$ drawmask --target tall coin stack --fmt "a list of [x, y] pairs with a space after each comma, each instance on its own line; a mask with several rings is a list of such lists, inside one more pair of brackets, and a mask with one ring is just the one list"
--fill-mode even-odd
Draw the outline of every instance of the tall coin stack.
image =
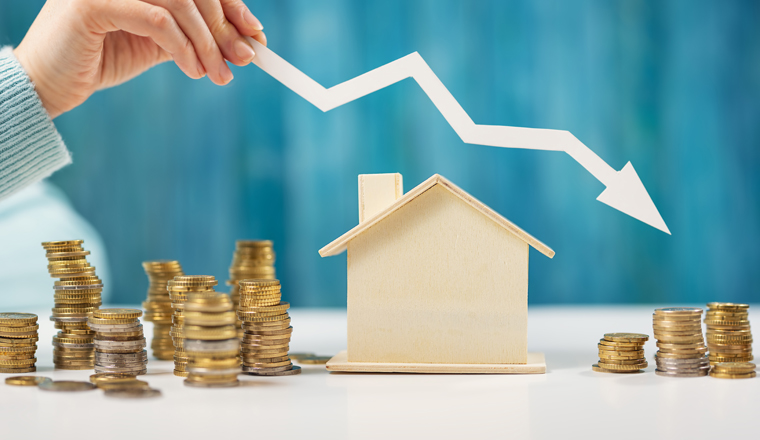
[[153, 322], [153, 337], [151, 345], [153, 356], [161, 360], [172, 360], [175, 350], [170, 333], [172, 321], [172, 302], [167, 290], [167, 282], [177, 276], [185, 275], [178, 261], [167, 260], [143, 261], [143, 267], [149, 279], [149, 284], [146, 301], [142, 302], [145, 312], [144, 321]]
[[597, 372], [620, 373], [637, 373], [648, 366], [644, 353], [644, 344], [648, 339], [648, 335], [633, 333], [607, 333], [600, 341], [598, 345], [599, 355], [599, 360], [597, 364], [592, 365], [592, 370]]
[[709, 373], [710, 365], [706, 354], [707, 348], [704, 343], [701, 324], [702, 308], [683, 308], [675, 307], [656, 309], [653, 315], [653, 321], [654, 335], [657, 340], [658, 351], [655, 356], [657, 367], [655, 373], [662, 376], [681, 377], [692, 377], [705, 376]]
[[136, 375], [147, 374], [147, 353], [144, 349], [146, 342], [143, 332], [143, 327], [138, 318], [142, 315], [142, 311], [137, 309], [101, 309], [94, 312], [88, 321], [90, 328], [96, 332], [94, 341], [95, 345], [95, 363], [94, 368], [96, 373], [124, 373]]
[[753, 360], [752, 349], [752, 337], [748, 315], [748, 304], [721, 303], [713, 302], [706, 304], [708, 308], [704, 322], [706, 325], [707, 343], [709, 350], [709, 358], [711, 364], [727, 362], [738, 363]]
[[188, 366], [189, 375], [185, 381], [185, 385], [197, 387], [230, 387], [239, 385], [238, 376], [241, 372], [239, 356], [239, 341], [237, 337], [236, 316], [231, 299], [227, 294], [213, 292], [190, 294], [185, 306], [184, 345], [189, 359]]
[[0, 313], [0, 373], [24, 373], [37, 371], [35, 365], [36, 360], [35, 355], [37, 347], [38, 333], [37, 315], [26, 313]]
[[288, 312], [289, 304], [281, 301], [281, 286], [279, 280], [270, 280], [253, 279], [239, 281], [240, 291], [240, 305], [237, 312], [244, 332], [240, 350], [243, 362], [243, 372], [253, 375], [270, 376], [276, 376], [295, 375], [300, 373], [300, 367], [293, 365], [288, 355], [290, 338], [292, 333]]
[[201, 292], [214, 292], [214, 288], [218, 283], [214, 276], [194, 275], [181, 275], [167, 282], [167, 289], [172, 303], [173, 313], [172, 320], [173, 326], [171, 327], [170, 334], [175, 348], [174, 357], [175, 366], [174, 375], [181, 377], [187, 377], [188, 357], [184, 347], [184, 305], [187, 300], [189, 294]]
[[51, 277], [60, 279], [54, 283], [54, 296], [55, 306], [52, 310], [51, 320], [55, 322], [55, 328], [60, 330], [53, 339], [55, 367], [60, 369], [79, 370], [93, 369], [94, 363], [94, 332], [89, 329], [86, 319], [101, 305], [102, 281], [95, 275], [95, 267], [90, 266], [85, 257], [90, 253], [82, 248], [83, 240], [42, 242], [49, 262], [48, 269]]
[[[240, 297], [238, 281], [246, 279], [275, 279], [275, 255], [272, 241], [268, 240], [238, 240], [229, 271], [230, 278], [226, 283], [231, 286], [230, 295], [236, 311], [239, 305]], [[237, 325], [239, 337], [242, 337], [241, 322], [238, 320]]]

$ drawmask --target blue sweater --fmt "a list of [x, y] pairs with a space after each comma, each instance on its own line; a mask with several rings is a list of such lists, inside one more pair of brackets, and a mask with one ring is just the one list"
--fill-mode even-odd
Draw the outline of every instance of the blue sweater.
[[0, 200], [25, 187], [49, 176], [57, 170], [71, 162], [71, 157], [52, 121], [42, 104], [29, 78], [14, 55], [11, 47], [0, 48]]

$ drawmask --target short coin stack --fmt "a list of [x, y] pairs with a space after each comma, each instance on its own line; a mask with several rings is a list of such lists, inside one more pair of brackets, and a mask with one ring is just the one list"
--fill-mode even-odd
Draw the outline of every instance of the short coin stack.
[[637, 373], [648, 366], [644, 353], [644, 344], [648, 339], [648, 335], [633, 333], [606, 333], [598, 344], [599, 360], [597, 364], [592, 365], [592, 370], [597, 372], [620, 373]]
[[136, 309], [115, 309], [102, 309], [95, 311], [88, 321], [90, 328], [96, 332], [94, 341], [95, 347], [95, 363], [94, 368], [96, 373], [125, 373], [137, 375], [147, 374], [147, 353], [144, 349], [146, 345], [142, 324], [139, 319], [143, 311]]
[[655, 373], [662, 376], [681, 377], [692, 377], [707, 376], [710, 366], [706, 353], [707, 349], [704, 344], [701, 323], [702, 309], [675, 307], [656, 309], [653, 318], [654, 335], [657, 340], [658, 351], [656, 355], [657, 367]]
[[174, 357], [175, 366], [174, 375], [181, 377], [187, 377], [188, 356], [185, 351], [184, 344], [184, 304], [188, 299], [188, 294], [203, 292], [213, 292], [215, 287], [218, 283], [215, 277], [202, 275], [181, 275], [167, 282], [167, 289], [172, 303], [173, 313], [172, 320], [173, 326], [171, 327], [170, 334], [175, 348]]
[[36, 360], [35, 355], [37, 347], [38, 333], [37, 315], [26, 313], [14, 313], [0, 313], [0, 373], [23, 373], [36, 371], [35, 364]]
[[[248, 279], [275, 279], [275, 270], [274, 266], [275, 258], [272, 241], [268, 240], [238, 240], [229, 271], [230, 278], [226, 283], [231, 286], [230, 295], [236, 311], [239, 305], [240, 296], [238, 282], [239, 280]], [[241, 329], [241, 322], [237, 321], [237, 328]], [[242, 337], [242, 331], [239, 330], [239, 336]]]
[[719, 363], [713, 366], [710, 372], [710, 376], [718, 378], [731, 379], [739, 379], [756, 377], [755, 364], [748, 362], [726, 362], [724, 363]]
[[290, 338], [292, 333], [288, 312], [289, 304], [281, 301], [281, 286], [279, 280], [270, 280], [252, 279], [239, 281], [240, 291], [240, 305], [238, 309], [238, 316], [242, 323], [244, 334], [241, 344], [241, 353], [243, 361], [243, 372], [253, 375], [270, 376], [277, 376], [293, 375], [301, 373], [300, 367], [293, 365], [288, 355]]
[[95, 275], [95, 267], [90, 266], [85, 257], [90, 253], [82, 248], [83, 240], [43, 242], [42, 244], [49, 262], [48, 269], [51, 277], [60, 279], [54, 283], [54, 296], [55, 306], [52, 310], [51, 320], [55, 322], [55, 328], [61, 330], [53, 337], [54, 355], [55, 368], [74, 370], [92, 369], [94, 364], [94, 333], [87, 325], [87, 318], [101, 305], [102, 281]]
[[185, 385], [197, 387], [230, 387], [239, 385], [238, 375], [241, 371], [239, 357], [239, 339], [237, 338], [236, 317], [230, 297], [225, 294], [214, 292], [192, 293], [185, 304], [185, 312], [184, 343], [186, 352], [189, 358], [188, 367], [189, 375], [185, 381]]
[[706, 332], [710, 363], [713, 364], [725, 362], [745, 362], [753, 360], [752, 349], [752, 337], [748, 315], [749, 306], [745, 304], [719, 303], [707, 303], [708, 308], [704, 322], [706, 326]]
[[149, 279], [147, 298], [143, 305], [145, 312], [144, 321], [153, 322], [153, 338], [151, 344], [153, 356], [161, 360], [172, 360], [175, 350], [170, 333], [172, 321], [172, 302], [167, 290], [167, 282], [177, 276], [185, 275], [179, 261], [165, 260], [143, 262], [143, 267]]

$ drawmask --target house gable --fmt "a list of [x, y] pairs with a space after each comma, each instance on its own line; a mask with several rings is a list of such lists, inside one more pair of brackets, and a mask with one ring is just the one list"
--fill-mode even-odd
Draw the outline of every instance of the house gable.
[[433, 185], [415, 198], [415, 202], [405, 204], [348, 242], [348, 361], [353, 362], [494, 363], [526, 363], [527, 356], [528, 244], [442, 185]]
[[399, 209], [410, 203], [414, 203], [417, 198], [432, 188], [438, 186], [444, 188], [463, 201], [506, 230], [512, 233], [531, 246], [551, 259], [555, 254], [553, 250], [508, 220], [443, 177], [436, 174], [407, 193], [394, 203], [371, 218], [361, 223], [318, 251], [322, 257], [338, 255], [346, 250], [349, 242], [375, 225], [383, 221]]

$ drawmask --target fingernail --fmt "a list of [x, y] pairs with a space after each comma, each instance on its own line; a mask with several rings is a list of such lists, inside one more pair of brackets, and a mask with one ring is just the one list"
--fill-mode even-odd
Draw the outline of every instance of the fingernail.
[[243, 14], [244, 21], [248, 24], [254, 29], [260, 31], [264, 29], [262, 24], [261, 23], [250, 11], [246, 9]]
[[255, 54], [253, 50], [250, 45], [241, 39], [240, 39], [235, 42], [234, 48], [236, 55], [246, 62], [250, 62], [254, 58]]
[[223, 63], [221, 68], [219, 72], [221, 77], [225, 84], [229, 83], [233, 78], [233, 75], [226, 63]]
[[204, 67], [200, 61], [197, 64], [197, 68], [199, 76], [199, 78], [202, 78], [206, 76], [206, 72]]

